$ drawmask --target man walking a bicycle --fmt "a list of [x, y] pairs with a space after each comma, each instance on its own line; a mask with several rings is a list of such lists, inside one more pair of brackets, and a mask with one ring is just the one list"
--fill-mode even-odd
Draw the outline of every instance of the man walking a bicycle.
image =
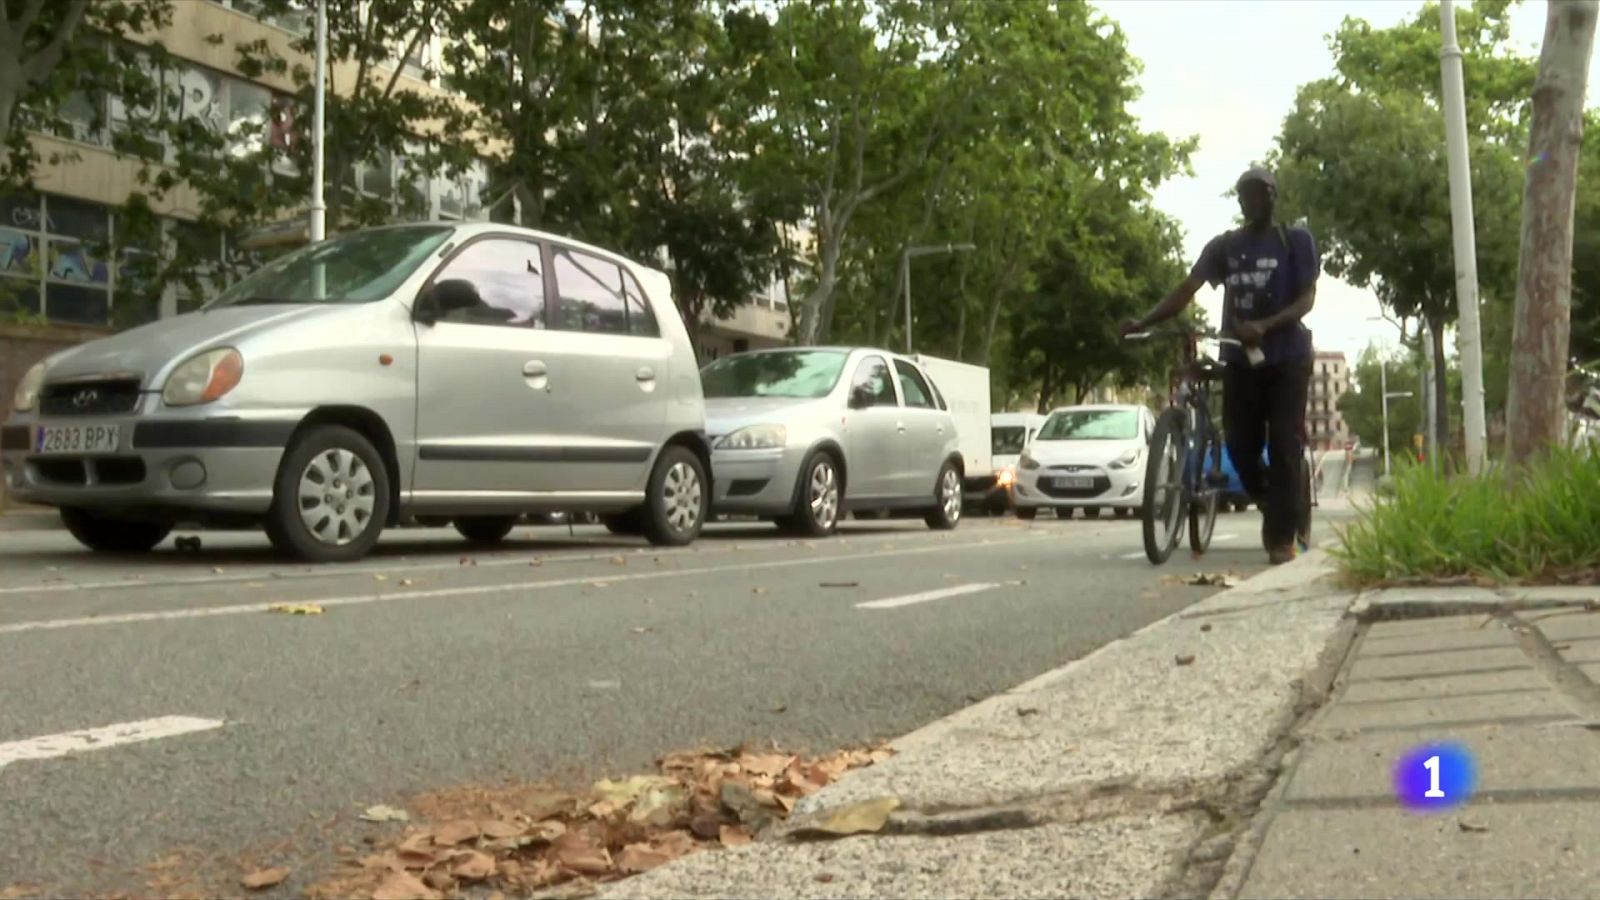
[[[1302, 432], [1313, 361], [1312, 335], [1301, 319], [1313, 308], [1320, 264], [1314, 239], [1307, 229], [1280, 225], [1274, 219], [1277, 184], [1271, 171], [1251, 167], [1235, 184], [1244, 226], [1210, 240], [1190, 274], [1142, 319], [1123, 324], [1124, 337], [1177, 316], [1190, 304], [1201, 285], [1225, 286], [1221, 333], [1238, 341], [1222, 345], [1223, 427], [1227, 448], [1244, 490], [1263, 511], [1262, 542], [1274, 566], [1295, 559], [1297, 525], [1304, 514]], [[1264, 472], [1261, 460], [1265, 444], [1269, 466]]]

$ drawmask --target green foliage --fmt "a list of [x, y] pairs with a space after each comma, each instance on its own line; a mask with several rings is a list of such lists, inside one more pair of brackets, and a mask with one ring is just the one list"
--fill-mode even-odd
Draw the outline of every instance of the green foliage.
[[1376, 499], [1341, 535], [1341, 546], [1332, 551], [1345, 574], [1361, 586], [1410, 579], [1436, 579], [1466, 576], [1494, 582], [1547, 582], [1594, 574], [1600, 567], [1600, 453], [1561, 450], [1531, 469], [1513, 475], [1496, 467], [1476, 478], [1438, 474], [1429, 466], [1403, 465], [1397, 469], [1392, 497]]

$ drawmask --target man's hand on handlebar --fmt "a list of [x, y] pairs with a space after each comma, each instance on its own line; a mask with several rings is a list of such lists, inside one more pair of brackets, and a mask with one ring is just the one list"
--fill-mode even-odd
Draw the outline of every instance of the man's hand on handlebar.
[[1265, 333], [1264, 328], [1257, 322], [1245, 320], [1234, 322], [1232, 328], [1235, 337], [1246, 347], [1255, 347], [1260, 345]]
[[1119, 328], [1119, 336], [1126, 340], [1131, 335], [1140, 332], [1144, 330], [1144, 325], [1137, 320], [1130, 319], [1124, 321]]

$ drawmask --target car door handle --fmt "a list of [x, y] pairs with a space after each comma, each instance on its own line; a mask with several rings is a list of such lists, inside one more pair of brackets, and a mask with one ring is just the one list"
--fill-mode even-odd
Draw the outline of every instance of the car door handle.
[[541, 361], [534, 360], [526, 362], [522, 368], [522, 372], [525, 377], [540, 377], [548, 375], [548, 370], [546, 364]]
[[636, 379], [641, 382], [647, 382], [655, 380], [656, 375], [653, 369], [647, 366], [639, 368], [636, 373]]
[[897, 432], [903, 433], [907, 431], [905, 424], [902, 422], [897, 422]]

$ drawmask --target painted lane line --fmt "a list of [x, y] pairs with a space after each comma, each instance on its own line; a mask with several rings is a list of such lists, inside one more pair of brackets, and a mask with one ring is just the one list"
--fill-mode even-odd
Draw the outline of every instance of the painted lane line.
[[[447, 562], [387, 564], [382, 563], [320, 568], [287, 572], [267, 570], [244, 571], [223, 575], [185, 576], [93, 582], [58, 581], [43, 584], [0, 587], [0, 596], [71, 591], [100, 591], [122, 589], [157, 588], [319, 578], [329, 579], [377, 574], [398, 575], [462, 568], [458, 559]], [[738, 542], [691, 549], [643, 548], [613, 548], [604, 552], [579, 554], [555, 552], [548, 554], [531, 552], [475, 558], [477, 568], [527, 566], [531, 559], [538, 559], [544, 564], [591, 562], [612, 559], [619, 555], [687, 557], [750, 552], [749, 544]], [[919, 533], [843, 536], [832, 542], [844, 546], [854, 546], [870, 541], [898, 543], [924, 536]], [[760, 549], [792, 549], [804, 545], [799, 541], [782, 541], [763, 545]]]
[[13, 762], [56, 758], [73, 753], [108, 748], [189, 734], [223, 727], [224, 721], [184, 716], [161, 717], [27, 739], [0, 744], [0, 769]]
[[592, 575], [569, 578], [348, 596], [330, 598], [300, 597], [226, 606], [22, 622], [0, 626], [0, 635], [49, 630], [260, 613], [282, 602], [311, 603], [328, 608], [410, 600], [425, 600], [472, 597], [515, 591], [531, 591], [600, 584], [612, 585], [627, 582], [725, 573], [758, 571], [832, 564], [890, 557], [956, 552], [963, 549], [988, 550], [998, 547], [1045, 542], [1049, 535], [1035, 536], [1002, 541], [987, 541], [828, 556], [670, 570], [660, 570], [639, 574]]
[[[1137, 551], [1121, 555], [1121, 559], [1131, 560], [1136, 559], [1143, 559], [1147, 557], [1144, 551]], [[1233, 540], [1237, 538], [1237, 535], [1230, 533], [1229, 534], [1215, 535], [1212, 539], [1212, 543]]]
[[902, 607], [951, 597], [977, 593], [997, 588], [999, 585], [992, 583], [978, 583], [947, 588], [859, 603], [854, 606], [859, 609], [886, 609]]

